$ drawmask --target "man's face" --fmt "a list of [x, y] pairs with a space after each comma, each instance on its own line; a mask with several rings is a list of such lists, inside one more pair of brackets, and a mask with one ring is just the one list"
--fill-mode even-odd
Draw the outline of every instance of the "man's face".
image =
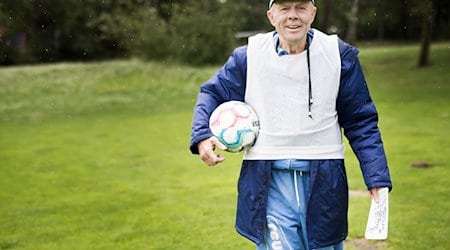
[[299, 45], [306, 42], [306, 36], [307, 32], [315, 18], [316, 12], [316, 8], [310, 1], [306, 2], [296, 1], [284, 1], [279, 3], [275, 2], [275, 4], [266, 12], [269, 20], [279, 34], [281, 44], [286, 43], [292, 45]]

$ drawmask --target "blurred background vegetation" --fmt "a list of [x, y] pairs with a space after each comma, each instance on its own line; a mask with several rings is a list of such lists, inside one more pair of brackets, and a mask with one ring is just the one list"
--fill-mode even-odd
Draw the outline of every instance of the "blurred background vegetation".
[[[268, 1], [251, 0], [84, 0], [0, 0], [0, 65], [5, 65], [68, 61], [86, 61], [136, 57], [148, 60], [174, 60], [195, 65], [221, 63], [226, 59], [234, 47], [245, 42], [247, 36], [257, 31], [268, 31], [272, 29], [265, 16]], [[354, 0], [348, 1], [318, 0], [319, 13], [313, 26], [329, 33], [335, 33], [350, 43], [373, 41], [388, 42], [423, 42], [427, 47], [431, 40], [446, 40], [450, 39], [449, 18], [450, 5], [448, 0], [406, 0], [396, 1], [382, 0], [362, 1]]]

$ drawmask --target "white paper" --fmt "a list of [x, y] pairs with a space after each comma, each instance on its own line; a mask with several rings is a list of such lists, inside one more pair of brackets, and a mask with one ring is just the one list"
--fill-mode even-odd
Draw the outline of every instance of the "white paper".
[[368, 219], [365, 234], [365, 239], [378, 240], [383, 240], [387, 239], [388, 233], [388, 222], [389, 208], [388, 191], [387, 187], [378, 190], [379, 200], [377, 204], [374, 199], [372, 199]]

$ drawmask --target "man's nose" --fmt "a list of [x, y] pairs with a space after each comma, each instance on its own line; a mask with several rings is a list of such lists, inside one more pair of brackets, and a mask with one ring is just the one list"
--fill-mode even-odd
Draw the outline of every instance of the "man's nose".
[[291, 8], [288, 13], [288, 18], [292, 20], [293, 18], [294, 20], [299, 18], [298, 14], [295, 8]]

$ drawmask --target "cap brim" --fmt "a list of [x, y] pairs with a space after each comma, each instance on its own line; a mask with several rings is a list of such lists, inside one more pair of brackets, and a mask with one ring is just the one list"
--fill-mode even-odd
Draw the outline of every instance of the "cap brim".
[[[269, 3], [269, 8], [271, 8], [273, 4], [277, 1], [277, 2], [292, 1], [294, 0], [270, 0]], [[300, 0], [298, 1], [307, 2], [312, 2], [313, 4], [314, 5], [315, 5], [315, 1], [313, 0]]]

